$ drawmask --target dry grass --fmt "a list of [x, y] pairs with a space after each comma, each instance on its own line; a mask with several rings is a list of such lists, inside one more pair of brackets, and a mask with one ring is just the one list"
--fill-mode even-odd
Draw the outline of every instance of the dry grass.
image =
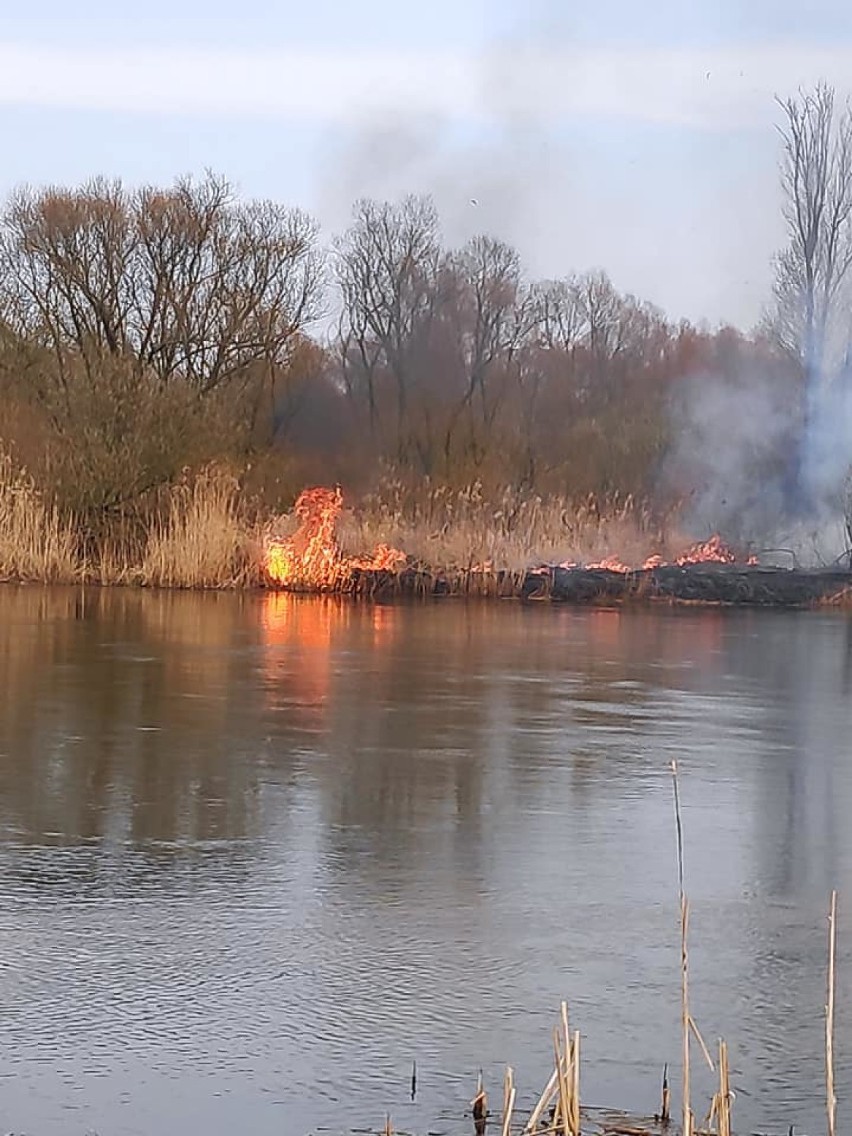
[[232, 588], [253, 586], [261, 581], [261, 551], [256, 532], [245, 519], [238, 481], [221, 470], [211, 466], [193, 480], [176, 485], [170, 494], [165, 515], [152, 522], [139, 574], [139, 583], [150, 586], [181, 588]]
[[[300, 523], [294, 512], [269, 516], [268, 506], [247, 489], [246, 482], [215, 464], [140, 499], [130, 509], [105, 511], [84, 527], [72, 512], [50, 505], [34, 480], [17, 470], [13, 461], [0, 450], [0, 578], [49, 582], [84, 579], [93, 583], [178, 588], [231, 589], [265, 584], [264, 537], [291, 535]], [[527, 569], [543, 564], [593, 563], [615, 553], [627, 563], [638, 564], [655, 552], [667, 560], [688, 544], [668, 521], [633, 497], [582, 498], [530, 495], [510, 487], [487, 495], [479, 481], [461, 490], [426, 482], [412, 489], [389, 479], [374, 493], [345, 507], [335, 531], [341, 556], [358, 559], [383, 546], [403, 551], [408, 563], [439, 571], [465, 594], [508, 595], [518, 590]]]
[[25, 473], [17, 469], [8, 453], [0, 448], [0, 578], [7, 580], [48, 582], [72, 582], [81, 578], [82, 570], [73, 518], [61, 516], [56, 507], [47, 503], [32, 479]]
[[88, 565], [86, 575], [87, 581], [105, 586], [113, 585], [117, 586], [138, 584], [142, 582], [142, 572], [137, 559], [132, 556], [130, 541], [111, 538], [107, 538], [98, 542], [96, 554]]
[[508, 488], [497, 494], [486, 495], [479, 482], [460, 490], [423, 483], [419, 489], [407, 490], [401, 483], [388, 481], [374, 494], [343, 515], [340, 530], [344, 548], [354, 551], [384, 543], [403, 550], [420, 563], [448, 569], [484, 568], [517, 573], [541, 563], [594, 562], [616, 552], [628, 562], [641, 563], [650, 553], [665, 556], [684, 545], [646, 505], [631, 497], [588, 498], [578, 501], [559, 496], [543, 497]]

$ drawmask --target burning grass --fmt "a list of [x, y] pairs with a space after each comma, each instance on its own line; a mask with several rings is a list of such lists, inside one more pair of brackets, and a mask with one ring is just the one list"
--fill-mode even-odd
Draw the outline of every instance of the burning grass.
[[264, 572], [273, 583], [295, 590], [322, 591], [346, 591], [356, 571], [375, 572], [393, 571], [407, 560], [406, 553], [380, 542], [371, 554], [366, 556], [346, 555], [342, 549], [336, 532], [343, 505], [343, 496], [338, 486], [332, 489], [317, 487], [303, 491], [299, 496], [293, 511], [299, 526], [293, 532], [284, 535], [268, 534], [265, 543]]
[[62, 517], [56, 507], [47, 503], [32, 479], [25, 473], [16, 469], [10, 455], [0, 449], [0, 579], [17, 581], [72, 582], [82, 578], [82, 564], [79, 555], [73, 517]]
[[295, 591], [350, 593], [373, 596], [428, 595], [509, 596], [601, 605], [632, 599], [798, 606], [852, 603], [852, 574], [843, 568], [806, 573], [759, 567], [747, 553], [730, 549], [717, 535], [695, 545], [679, 535], [672, 515], [661, 515], [632, 497], [582, 498], [528, 496], [509, 488], [489, 496], [479, 483], [458, 490], [426, 483], [414, 489], [386, 481], [377, 492], [349, 505], [339, 487], [304, 489], [290, 511], [271, 516], [233, 473], [215, 464], [135, 502], [132, 507], [103, 514], [87, 527], [49, 501], [34, 481], [0, 450], [0, 578], [10, 580], [135, 585], [172, 588], [229, 589], [269, 586]]
[[411, 490], [399, 482], [389, 481], [340, 519], [340, 540], [347, 547], [372, 547], [378, 544], [404, 549], [413, 562], [453, 570], [520, 574], [535, 564], [588, 563], [611, 557], [615, 549], [626, 563], [640, 563], [652, 553], [667, 558], [687, 542], [678, 538], [670, 517], [653, 512], [649, 505], [632, 497], [589, 495], [581, 499], [530, 494], [510, 487], [489, 495], [478, 481], [460, 490], [427, 482]]
[[[674, 535], [676, 527], [630, 499], [601, 502], [589, 497], [578, 505], [564, 499], [525, 498], [506, 490], [495, 506], [476, 485], [465, 491], [426, 488], [419, 496], [373, 497], [346, 511], [340, 489], [312, 489], [301, 493], [293, 513], [280, 519], [266, 538], [264, 574], [268, 584], [292, 590], [348, 592], [369, 596], [422, 595], [510, 596], [601, 606], [631, 601], [793, 607], [852, 605], [852, 572], [846, 569], [786, 570], [763, 565], [747, 550], [733, 549], [717, 535], [696, 543]], [[601, 557], [599, 549], [614, 545], [626, 551]], [[360, 557], [345, 550], [372, 546], [373, 553]]]

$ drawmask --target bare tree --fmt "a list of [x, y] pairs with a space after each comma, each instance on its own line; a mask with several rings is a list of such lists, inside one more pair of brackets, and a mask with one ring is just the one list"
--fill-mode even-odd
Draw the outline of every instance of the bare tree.
[[[341, 358], [345, 385], [352, 396], [365, 395], [373, 434], [380, 433], [387, 411], [382, 402], [390, 400], [394, 429], [399, 445], [404, 449], [405, 420], [423, 346], [435, 308], [440, 271], [441, 249], [437, 212], [430, 198], [408, 196], [399, 204], [362, 200], [356, 204], [353, 223], [336, 244], [335, 270], [342, 297]], [[392, 396], [380, 388], [384, 377], [391, 379]]]
[[446, 315], [452, 326], [460, 380], [460, 387], [446, 423], [444, 443], [445, 463], [449, 464], [455, 433], [462, 422], [466, 423], [468, 450], [476, 465], [481, 463], [490, 447], [499, 441], [495, 426], [506, 397], [510, 376], [520, 346], [535, 316], [535, 309], [523, 284], [519, 256], [514, 248], [493, 237], [479, 236], [472, 239], [458, 252], [449, 256], [446, 263], [446, 274], [452, 282]]
[[582, 284], [575, 278], [568, 279], [543, 281], [533, 286], [531, 293], [531, 301], [534, 306], [534, 322], [537, 342], [541, 347], [566, 353], [573, 351], [588, 335], [587, 309], [582, 297]]
[[799, 97], [777, 100], [786, 120], [779, 129], [784, 144], [780, 178], [789, 243], [776, 259], [774, 330], [778, 341], [803, 367], [808, 397], [826, 376], [830, 336], [843, 286], [852, 264], [852, 121], [848, 107], [838, 115], [834, 89], [822, 82], [809, 92], [799, 92]]
[[10, 199], [0, 227], [0, 315], [20, 333], [54, 352], [62, 382], [67, 386], [70, 361], [93, 368], [104, 356], [135, 362], [139, 374], [152, 373], [164, 384], [178, 377], [202, 394], [218, 388], [262, 364], [271, 368], [284, 362], [291, 344], [317, 314], [321, 291], [321, 265], [316, 250], [316, 226], [306, 215], [270, 202], [238, 202], [227, 182], [209, 175], [199, 183], [186, 178], [167, 191], [148, 187], [132, 194], [118, 182], [93, 181], [76, 190], [21, 190]]

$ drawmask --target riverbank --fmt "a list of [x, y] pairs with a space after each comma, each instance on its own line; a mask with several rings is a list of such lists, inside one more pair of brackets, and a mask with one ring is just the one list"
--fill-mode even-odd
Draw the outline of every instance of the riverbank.
[[852, 604], [852, 572], [835, 568], [807, 571], [761, 564], [750, 551], [733, 550], [718, 537], [689, 545], [670, 518], [661, 518], [636, 501], [525, 497], [510, 489], [488, 500], [478, 484], [459, 491], [427, 486], [413, 494], [394, 484], [345, 508], [340, 488], [303, 490], [291, 509], [278, 514], [250, 499], [237, 476], [213, 466], [164, 490], [135, 510], [115, 511], [92, 525], [48, 502], [33, 481], [3, 458], [0, 462], [0, 581], [24, 583], [63, 583], [219, 590], [275, 588], [298, 592], [342, 594], [384, 600], [403, 597], [486, 597], [594, 605], [651, 602], [797, 607]]
[[517, 598], [524, 601], [604, 607], [641, 603], [665, 603], [686, 605], [803, 608], [819, 606], [852, 607], [852, 572], [829, 569], [809, 571], [749, 565], [737, 566], [709, 562], [683, 566], [673, 565], [627, 571], [595, 568], [548, 566], [522, 573], [452, 573], [422, 569], [404, 569], [400, 572], [358, 572], [349, 589], [355, 595], [381, 600], [404, 596]]
[[[391, 567], [396, 574], [439, 574], [453, 592], [490, 593], [511, 578], [519, 595], [524, 573], [534, 564], [599, 561], [616, 551], [628, 561], [641, 560], [651, 552], [665, 554], [679, 542], [666, 519], [631, 497], [543, 497], [508, 488], [487, 493], [479, 482], [458, 489], [426, 482], [412, 488], [387, 479], [372, 493], [344, 500], [340, 490], [316, 488], [275, 506], [254, 492], [246, 475], [215, 464], [136, 500], [85, 515], [62, 509], [31, 477], [0, 452], [0, 579], [19, 582], [124, 584], [182, 588], [246, 588], [280, 584], [299, 590], [348, 591], [356, 571]], [[289, 568], [276, 572], [269, 550], [285, 552]], [[377, 548], [394, 554], [376, 559]]]

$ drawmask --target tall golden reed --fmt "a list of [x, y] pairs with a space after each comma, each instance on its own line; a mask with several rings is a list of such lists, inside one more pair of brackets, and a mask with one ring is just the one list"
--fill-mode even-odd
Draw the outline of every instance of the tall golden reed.
[[259, 583], [261, 576], [261, 555], [256, 535], [242, 515], [240, 489], [237, 480], [220, 469], [211, 466], [189, 482], [180, 484], [171, 491], [165, 516], [154, 520], [150, 529], [138, 581], [144, 585], [179, 588], [235, 588]]
[[16, 468], [11, 456], [0, 447], [0, 579], [26, 582], [67, 583], [81, 579], [83, 566], [79, 555], [73, 517], [62, 517], [55, 506], [47, 503], [33, 480], [24, 472]]

